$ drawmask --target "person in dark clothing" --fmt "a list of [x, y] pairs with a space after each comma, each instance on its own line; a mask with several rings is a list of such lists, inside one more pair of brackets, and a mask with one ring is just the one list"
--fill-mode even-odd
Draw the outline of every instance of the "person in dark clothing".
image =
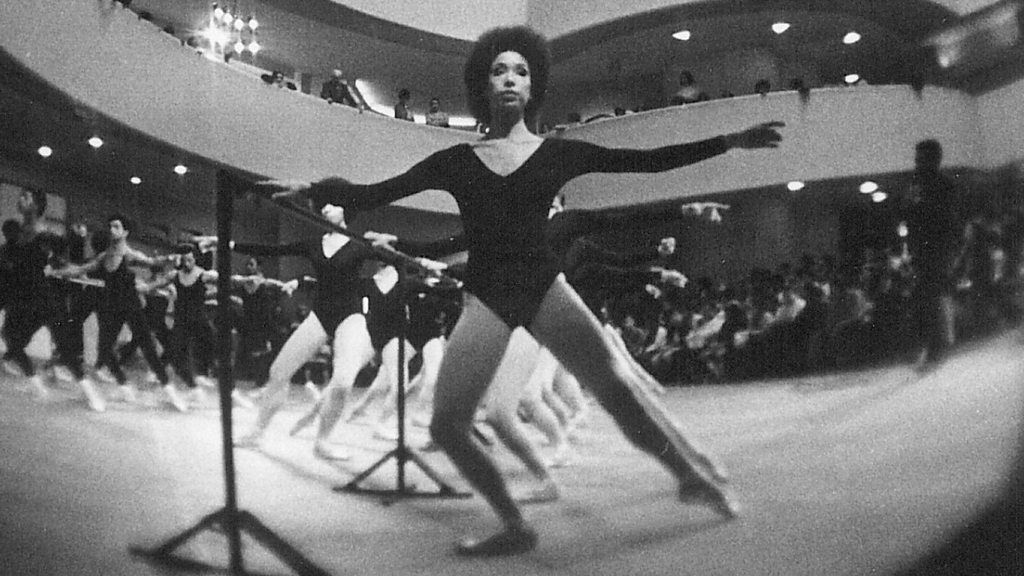
[[135, 402], [136, 392], [121, 367], [115, 348], [118, 336], [124, 325], [128, 324], [132, 332], [143, 336], [141, 344], [145, 359], [161, 384], [168, 401], [179, 411], [187, 411], [187, 405], [179, 395], [176, 388], [170, 381], [165, 367], [158, 357], [136, 285], [136, 277], [130, 266], [145, 266], [168, 265], [178, 260], [177, 256], [150, 257], [143, 253], [130, 247], [127, 240], [131, 230], [130, 221], [123, 215], [115, 214], [108, 217], [110, 243], [107, 249], [84, 264], [78, 265], [71, 264], [64, 268], [51, 271], [52, 276], [67, 278], [95, 273], [105, 283], [99, 306], [99, 324], [98, 363], [104, 364], [117, 380], [122, 398], [129, 402]]
[[940, 173], [942, 146], [937, 140], [925, 140], [918, 143], [915, 150], [915, 167], [911, 191], [911, 204], [907, 209], [908, 245], [916, 274], [914, 293], [917, 331], [921, 352], [918, 358], [917, 370], [929, 370], [942, 361], [952, 340], [952, 295], [954, 287], [953, 273], [961, 231], [961, 225], [955, 209], [955, 189], [950, 180]]
[[47, 275], [52, 257], [66, 247], [64, 238], [43, 230], [42, 217], [47, 205], [46, 193], [39, 191], [24, 191], [19, 198], [17, 208], [23, 220], [16, 241], [7, 245], [5, 251], [11, 265], [8, 290], [11, 299], [8, 304], [4, 333], [8, 348], [5, 358], [18, 366], [41, 398], [48, 396], [48, 391], [35, 369], [25, 350], [35, 333], [44, 326], [48, 326], [57, 345], [59, 361], [67, 367], [78, 381], [91, 409], [102, 412], [107, 404], [90, 379], [85, 376], [81, 362], [67, 353], [68, 346], [64, 339], [68, 333], [64, 324], [66, 312], [63, 294], [55, 290], [51, 279]]
[[695, 142], [646, 150], [613, 149], [570, 139], [543, 139], [530, 132], [546, 92], [549, 59], [546, 41], [525, 26], [489, 30], [478, 40], [467, 61], [464, 77], [471, 111], [489, 130], [480, 141], [459, 144], [435, 153], [402, 174], [377, 184], [359, 185], [334, 177], [316, 183], [272, 181], [262, 184], [280, 197], [307, 195], [355, 209], [376, 207], [425, 190], [446, 190], [456, 199], [469, 246], [465, 306], [451, 337], [438, 377], [431, 434], [463, 475], [487, 500], [502, 520], [502, 529], [489, 538], [464, 540], [455, 547], [459, 555], [487, 556], [523, 553], [536, 547], [538, 535], [527, 523], [495, 464], [473, 437], [473, 419], [515, 328], [524, 326], [587, 386], [634, 444], [657, 459], [678, 479], [679, 500], [707, 505], [728, 518], [738, 513], [728, 489], [691, 457], [683, 435], [664, 408], [618, 357], [597, 321], [562, 276], [557, 259], [544, 242], [551, 199], [571, 180], [588, 173], [643, 173], [667, 171], [721, 155], [733, 148], [775, 148], [781, 140], [778, 122], [768, 122], [737, 133]]
[[358, 104], [349, 87], [348, 82], [339, 68], [332, 71], [332, 77], [323, 84], [320, 95], [322, 99], [326, 100], [330, 103], [336, 103], [345, 105], [356, 108]]

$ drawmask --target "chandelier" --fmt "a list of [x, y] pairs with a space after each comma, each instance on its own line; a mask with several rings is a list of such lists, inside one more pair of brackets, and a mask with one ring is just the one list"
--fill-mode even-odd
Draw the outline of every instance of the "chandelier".
[[229, 58], [233, 55], [240, 56], [247, 51], [254, 56], [263, 48], [257, 40], [257, 30], [260, 24], [254, 16], [250, 14], [247, 18], [243, 17], [236, 1], [231, 5], [225, 2], [212, 4], [207, 27], [202, 30], [202, 35], [209, 43], [209, 50], [215, 55]]

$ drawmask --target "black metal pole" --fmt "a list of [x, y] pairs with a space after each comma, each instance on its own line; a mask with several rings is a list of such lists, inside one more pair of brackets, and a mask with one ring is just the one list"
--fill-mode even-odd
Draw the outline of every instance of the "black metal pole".
[[219, 171], [217, 177], [217, 198], [216, 203], [218, 244], [217, 249], [217, 300], [218, 304], [217, 323], [217, 346], [219, 361], [219, 391], [225, 482], [226, 534], [229, 546], [229, 568], [232, 574], [244, 574], [244, 570], [239, 526], [235, 469], [232, 432], [232, 401], [231, 396], [234, 384], [231, 357], [231, 323], [229, 314], [231, 286], [231, 237], [233, 206], [233, 195], [227, 181], [228, 175], [223, 171]]

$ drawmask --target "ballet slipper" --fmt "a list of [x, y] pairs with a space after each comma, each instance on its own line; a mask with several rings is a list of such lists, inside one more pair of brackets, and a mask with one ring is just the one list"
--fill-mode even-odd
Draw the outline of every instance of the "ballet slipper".
[[508, 528], [483, 540], [467, 539], [458, 543], [456, 547], [456, 554], [460, 556], [473, 557], [488, 557], [512, 555], [528, 552], [536, 547], [538, 539], [537, 533], [529, 527], [524, 526], [515, 528]]
[[515, 496], [516, 502], [523, 504], [534, 504], [547, 503], [557, 501], [560, 497], [559, 489], [556, 483], [550, 479], [546, 481], [530, 490]]
[[679, 500], [685, 504], [695, 504], [707, 506], [726, 519], [736, 519], [742, 507], [728, 489], [708, 484], [681, 484], [678, 491]]
[[336, 461], [347, 460], [351, 458], [351, 454], [345, 450], [328, 446], [325, 442], [317, 441], [314, 445], [314, 455], [318, 458], [325, 460]]
[[237, 448], [255, 449], [259, 449], [262, 443], [263, 429], [256, 429], [238, 438], [233, 441], [233, 446]]
[[555, 468], [559, 468], [568, 467], [573, 462], [573, 454], [570, 446], [568, 442], [564, 442], [559, 444], [550, 460], [550, 467]]
[[315, 409], [308, 412], [294, 424], [289, 433], [290, 436], [295, 436], [303, 430], [313, 424], [318, 414], [318, 410]]

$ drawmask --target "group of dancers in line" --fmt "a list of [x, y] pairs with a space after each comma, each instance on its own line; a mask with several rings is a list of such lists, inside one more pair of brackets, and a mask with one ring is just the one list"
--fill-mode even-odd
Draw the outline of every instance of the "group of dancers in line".
[[[474, 423], [485, 398], [487, 416], [497, 434], [538, 479], [540, 486], [525, 499], [548, 500], [558, 498], [558, 489], [528, 436], [523, 433], [519, 407], [532, 377], [534, 366], [573, 375], [609, 414], [627, 439], [660, 462], [678, 481], [678, 499], [707, 506], [729, 519], [739, 512], [723, 469], [689, 441], [658, 398], [655, 382], [634, 361], [588, 306], [589, 285], [578, 294], [566, 278], [593, 279], [604, 276], [574, 250], [559, 249], [574, 244], [559, 236], [560, 225], [551, 216], [551, 206], [567, 182], [586, 173], [645, 173], [667, 171], [722, 155], [732, 149], [770, 149], [779, 146], [781, 122], [768, 122], [711, 139], [644, 150], [612, 149], [569, 139], [542, 139], [530, 131], [547, 91], [550, 57], [545, 39], [527, 27], [489, 30], [476, 42], [468, 58], [464, 76], [469, 108], [488, 130], [480, 140], [438, 151], [392, 179], [362, 186], [337, 177], [318, 181], [274, 180], [259, 183], [259, 188], [280, 200], [310, 199], [328, 222], [339, 227], [358, 210], [374, 208], [425, 190], [447, 190], [459, 205], [468, 260], [462, 277], [463, 301], [458, 321], [422, 375], [425, 387], [433, 386], [433, 404], [429, 429], [431, 438], [497, 513], [503, 526], [492, 536], [459, 541], [456, 554], [485, 557], [530, 551], [538, 544], [538, 535], [523, 516], [520, 499], [511, 494], [495, 463], [476, 438]], [[325, 442], [339, 420], [358, 370], [373, 357], [374, 349], [354, 272], [364, 262], [381, 258], [374, 246], [392, 245], [404, 253], [429, 255], [423, 246], [412, 246], [386, 234], [368, 233], [363, 242], [332, 230], [319, 237], [275, 248], [236, 243], [233, 249], [254, 254], [302, 256], [311, 262], [319, 286], [310, 313], [283, 345], [272, 364], [253, 428], [235, 440], [238, 446], [258, 446], [286, 398], [290, 376], [326, 343], [333, 343], [333, 373], [314, 411], [319, 423], [313, 451], [322, 458], [345, 457]], [[130, 263], [149, 265], [175, 261], [173, 257], [149, 258], [127, 247], [124, 222], [111, 219], [111, 246], [91, 262], [49, 272], [61, 278], [95, 271], [106, 283], [108, 293], [124, 296], [124, 271]], [[648, 266], [644, 273], [624, 275], [633, 279], [683, 282], [680, 273]], [[566, 404], [572, 406], [578, 390], [575, 378], [557, 378]], [[118, 309], [104, 325], [134, 321], [139, 312], [133, 305]], [[146, 355], [161, 382], [168, 382], [154, 354]], [[596, 284], [610, 286], [623, 278], [611, 272]], [[179, 272], [176, 283], [212, 273]], [[93, 405], [97, 402], [87, 386], [82, 386]], [[391, 354], [385, 345], [384, 363], [389, 363]]]

